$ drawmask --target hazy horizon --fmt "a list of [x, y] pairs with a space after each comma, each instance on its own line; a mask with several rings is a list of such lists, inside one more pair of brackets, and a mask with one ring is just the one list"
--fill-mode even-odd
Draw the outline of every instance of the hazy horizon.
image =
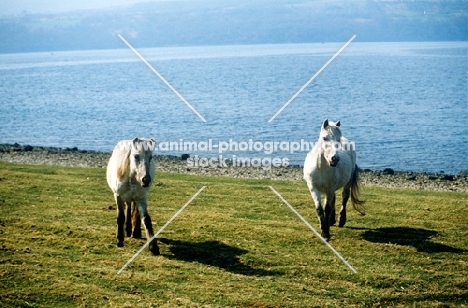
[[122, 6], [128, 6], [142, 2], [154, 2], [158, 0], [151, 1], [139, 0], [103, 0], [97, 1], [93, 0], [71, 1], [52, 0], [48, 1], [42, 0], [4, 0], [3, 2], [1, 15], [11, 15], [20, 14], [25, 12], [34, 14], [39, 13], [57, 13], [81, 10], [88, 10], [103, 9]]
[[468, 2], [435, 0], [417, 1], [404, 0], [398, 2], [383, 0], [377, 1], [317, 0], [279, 0], [275, 1], [261, 0], [158, 0], [146, 1], [142, 0], [62, 1], [7, 0], [2, 2], [2, 13], [0, 27], [0, 53], [72, 50], [111, 49], [122, 47], [122, 43], [117, 34], [130, 38], [133, 45], [140, 47], [223, 45], [236, 45], [325, 42], [344, 42], [355, 34], [360, 42], [430, 41], [468, 41], [466, 26], [468, 19]]

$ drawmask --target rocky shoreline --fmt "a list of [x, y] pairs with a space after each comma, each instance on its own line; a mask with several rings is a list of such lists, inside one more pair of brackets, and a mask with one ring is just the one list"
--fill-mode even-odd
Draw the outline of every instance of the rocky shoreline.
[[[81, 150], [77, 148], [59, 148], [22, 145], [16, 144], [0, 144], [0, 160], [20, 164], [49, 165], [84, 167], [105, 168], [111, 153]], [[365, 186], [373, 186], [397, 188], [411, 188], [420, 190], [468, 192], [468, 172], [464, 171], [457, 175], [408, 172], [401, 172], [388, 168], [384, 170], [372, 170], [364, 169], [360, 174], [360, 182]], [[234, 167], [230, 164], [226, 167], [212, 168], [189, 168], [187, 162], [176, 156], [155, 156], [157, 170], [166, 172], [210, 176], [224, 176], [236, 178], [263, 179], [297, 181], [302, 181], [302, 167], [298, 166], [279, 167], [268, 170], [252, 167]]]

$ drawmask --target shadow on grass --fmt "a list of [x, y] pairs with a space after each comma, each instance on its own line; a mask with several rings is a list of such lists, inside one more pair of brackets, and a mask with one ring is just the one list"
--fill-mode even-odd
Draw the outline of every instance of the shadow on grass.
[[[384, 296], [379, 301], [382, 305], [387, 306], [395, 306], [399, 303], [404, 303], [409, 306], [418, 306], [415, 304], [427, 303], [427, 307], [433, 301], [438, 302], [440, 306], [447, 307], [455, 307], [455, 305], [462, 307], [468, 301], [468, 296], [465, 292], [461, 294], [457, 292], [456, 294], [452, 288], [452, 290], [441, 290], [438, 292], [427, 294], [409, 294], [407, 295], [403, 294]], [[459, 291], [463, 292], [462, 289]]]
[[208, 265], [217, 267], [236, 274], [251, 276], [266, 276], [281, 275], [284, 273], [277, 271], [272, 271], [259, 268], [254, 268], [248, 265], [244, 264], [239, 260], [239, 256], [247, 253], [247, 250], [242, 249], [224, 244], [218, 241], [213, 241], [195, 242], [175, 240], [162, 238], [158, 241], [170, 246], [169, 250], [171, 251], [173, 255], [167, 255], [164, 257], [190, 262], [197, 262]]
[[412, 246], [416, 248], [418, 252], [436, 253], [441, 252], [449, 252], [456, 253], [465, 252], [465, 250], [457, 248], [447, 245], [430, 241], [432, 237], [438, 235], [438, 231], [429, 230], [420, 228], [398, 227], [384, 227], [365, 231], [361, 236], [365, 240], [377, 243], [388, 243], [406, 246]]

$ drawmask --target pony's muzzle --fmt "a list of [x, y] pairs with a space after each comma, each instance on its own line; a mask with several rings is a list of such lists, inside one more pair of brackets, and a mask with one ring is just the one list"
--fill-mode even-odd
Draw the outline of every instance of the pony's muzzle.
[[332, 167], [336, 167], [339, 161], [339, 156], [335, 155], [331, 157], [330, 166]]
[[148, 187], [151, 182], [151, 176], [147, 175], [145, 175], [142, 179], [142, 186], [144, 187]]

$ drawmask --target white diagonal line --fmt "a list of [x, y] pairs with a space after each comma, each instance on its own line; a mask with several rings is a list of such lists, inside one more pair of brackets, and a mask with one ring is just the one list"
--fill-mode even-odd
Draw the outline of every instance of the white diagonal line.
[[156, 234], [155, 234], [149, 239], [147, 241], [132, 257], [132, 258], [128, 260], [126, 264], [116, 273], [120, 274], [137, 256], [148, 246], [150, 242], [160, 234], [177, 216], [195, 199], [206, 187], [207, 186], [203, 186], [195, 195], [193, 195], [191, 199], [177, 212], [168, 220], [164, 226], [160, 228]]
[[118, 37], [136, 54], [153, 72], [171, 89], [188, 107], [204, 122], [207, 122], [204, 118], [191, 104], [187, 102], [183, 96], [174, 88], [172, 86], [157, 70], [153, 68], [151, 64], [148, 63], [144, 57], [142, 57], [140, 53], [135, 49], [119, 34], [118, 33]]
[[355, 34], [346, 44], [337, 51], [331, 59], [326, 62], [324, 66], [305, 83], [291, 98], [291, 99], [284, 104], [276, 113], [273, 117], [268, 120], [268, 122], [272, 122], [292, 101], [317, 77], [341, 52], [353, 41], [356, 36]]
[[287, 201], [271, 186], [268, 187], [288, 206], [314, 233], [320, 239], [339, 257], [353, 272], [357, 274], [357, 271], [339, 254], [322, 236], [304, 219]]

